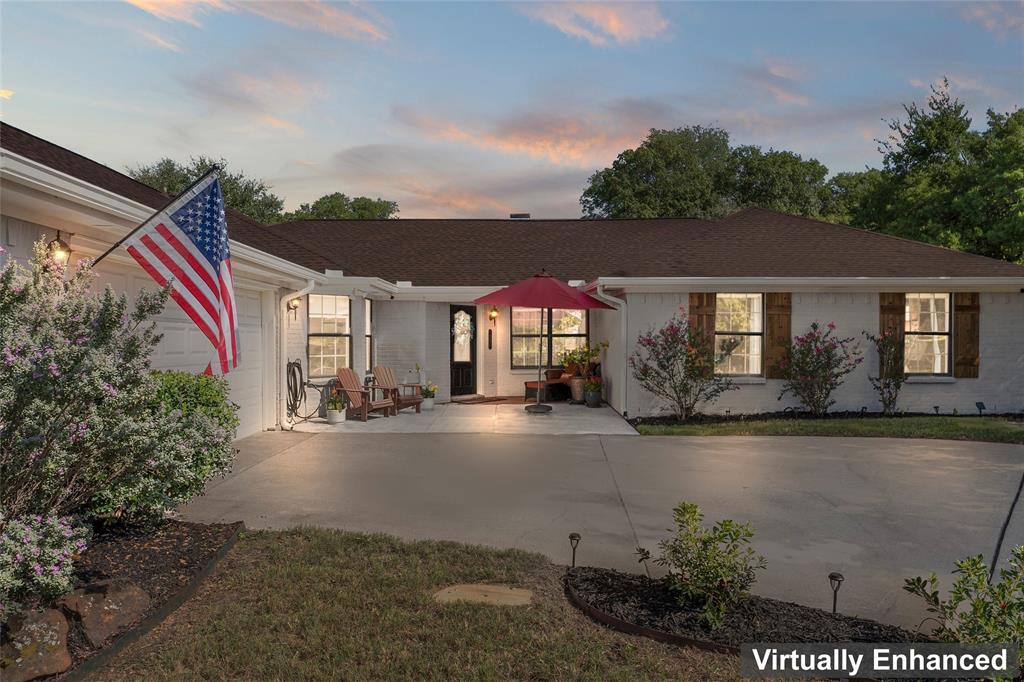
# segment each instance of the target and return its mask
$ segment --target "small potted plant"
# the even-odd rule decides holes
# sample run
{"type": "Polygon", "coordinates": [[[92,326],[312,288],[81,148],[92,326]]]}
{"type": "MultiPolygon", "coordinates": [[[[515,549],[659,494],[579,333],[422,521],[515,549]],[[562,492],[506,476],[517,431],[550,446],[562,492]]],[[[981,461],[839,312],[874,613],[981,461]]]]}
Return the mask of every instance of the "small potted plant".
{"type": "Polygon", "coordinates": [[[607,342],[602,342],[593,347],[588,344],[576,349],[569,349],[562,352],[560,359],[565,370],[571,377],[569,383],[573,402],[580,403],[584,401],[585,390],[584,385],[590,373],[591,364],[600,357],[601,350],[608,347],[607,342]]]}
{"type": "Polygon", "coordinates": [[[423,399],[422,405],[422,409],[427,410],[432,410],[434,407],[436,394],[438,387],[436,383],[427,381],[421,387],[421,395],[423,399]]]}
{"type": "Polygon", "coordinates": [[[584,386],[584,394],[587,407],[600,407],[602,401],[602,397],[601,393],[603,384],[601,376],[595,375],[588,377],[584,386]]]}
{"type": "Polygon", "coordinates": [[[345,411],[345,399],[343,394],[335,389],[331,393],[326,400],[326,419],[329,424],[337,424],[345,421],[346,416],[345,411]]]}

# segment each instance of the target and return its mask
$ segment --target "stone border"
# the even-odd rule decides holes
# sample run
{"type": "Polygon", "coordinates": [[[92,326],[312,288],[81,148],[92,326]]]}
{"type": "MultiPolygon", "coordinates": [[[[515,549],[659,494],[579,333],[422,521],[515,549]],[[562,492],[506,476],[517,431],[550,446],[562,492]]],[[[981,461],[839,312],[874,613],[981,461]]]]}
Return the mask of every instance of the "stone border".
{"type": "Polygon", "coordinates": [[[740,652],[738,647],[713,642],[706,640],[689,638],[672,633],[634,624],[598,609],[581,597],[572,586],[567,574],[564,582],[567,598],[572,604],[590,618],[610,628],[627,634],[643,636],[662,642],[679,646],[692,647],[713,652],[738,656],[740,652]]]}
{"type": "Polygon", "coordinates": [[[192,578],[189,582],[160,606],[131,628],[120,634],[108,645],[66,672],[51,678],[63,682],[80,682],[90,675],[96,672],[129,645],[154,629],[196,593],[206,579],[237,542],[241,533],[246,530],[245,523],[240,521],[235,529],[222,546],[192,578]]]}

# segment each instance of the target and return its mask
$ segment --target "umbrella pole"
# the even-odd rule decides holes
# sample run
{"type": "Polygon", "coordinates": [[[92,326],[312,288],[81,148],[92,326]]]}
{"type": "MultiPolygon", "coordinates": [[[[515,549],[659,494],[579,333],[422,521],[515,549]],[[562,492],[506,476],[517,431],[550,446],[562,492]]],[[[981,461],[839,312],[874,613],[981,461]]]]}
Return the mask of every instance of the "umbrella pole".
{"type": "Polygon", "coordinates": [[[552,409],[550,405],[541,404],[540,391],[545,387],[542,382],[543,343],[544,335],[544,327],[543,322],[544,316],[543,309],[541,309],[541,336],[538,340],[538,378],[536,392],[536,403],[525,407],[526,411],[532,413],[544,413],[548,412],[552,409]]]}

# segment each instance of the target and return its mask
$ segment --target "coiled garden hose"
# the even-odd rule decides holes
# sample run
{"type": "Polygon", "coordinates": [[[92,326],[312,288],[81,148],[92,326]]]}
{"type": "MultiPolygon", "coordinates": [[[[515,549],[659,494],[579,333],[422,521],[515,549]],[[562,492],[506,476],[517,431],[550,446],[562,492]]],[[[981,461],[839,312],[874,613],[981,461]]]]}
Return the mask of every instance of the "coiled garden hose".
{"type": "Polygon", "coordinates": [[[307,420],[318,414],[320,407],[319,402],[308,415],[299,414],[299,410],[306,399],[306,386],[300,361],[296,360],[287,362],[286,379],[286,401],[287,415],[290,422],[307,420]]]}

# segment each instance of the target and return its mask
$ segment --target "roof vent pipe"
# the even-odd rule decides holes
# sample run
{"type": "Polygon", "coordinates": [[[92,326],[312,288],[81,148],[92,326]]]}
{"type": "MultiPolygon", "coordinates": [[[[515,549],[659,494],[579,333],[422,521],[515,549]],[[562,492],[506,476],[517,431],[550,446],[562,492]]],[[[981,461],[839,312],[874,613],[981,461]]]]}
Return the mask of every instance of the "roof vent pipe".
{"type": "Polygon", "coordinates": [[[515,220],[530,220],[532,214],[528,213],[510,213],[510,219],[515,220]]]}

